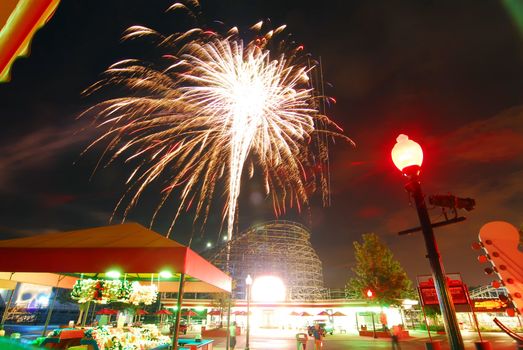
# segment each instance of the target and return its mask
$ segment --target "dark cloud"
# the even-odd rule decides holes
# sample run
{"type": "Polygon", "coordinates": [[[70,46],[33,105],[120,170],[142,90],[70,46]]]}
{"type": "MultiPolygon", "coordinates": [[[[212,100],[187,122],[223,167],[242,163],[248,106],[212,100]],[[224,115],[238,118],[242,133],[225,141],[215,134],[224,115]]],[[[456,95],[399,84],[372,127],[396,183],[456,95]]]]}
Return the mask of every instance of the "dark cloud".
{"type": "Polygon", "coordinates": [[[0,148],[0,187],[7,191],[13,184],[13,179],[35,169],[44,168],[56,164],[58,160],[74,146],[80,144],[85,143],[87,139],[91,137],[88,133],[78,134],[79,124],[65,128],[66,129],[47,125],[35,131],[30,132],[12,140],[0,148]]]}
{"type": "Polygon", "coordinates": [[[452,132],[440,143],[441,155],[448,154],[450,161],[473,163],[488,163],[504,161],[518,161],[522,159],[523,149],[523,107],[516,107],[488,119],[472,122],[452,132]]]}

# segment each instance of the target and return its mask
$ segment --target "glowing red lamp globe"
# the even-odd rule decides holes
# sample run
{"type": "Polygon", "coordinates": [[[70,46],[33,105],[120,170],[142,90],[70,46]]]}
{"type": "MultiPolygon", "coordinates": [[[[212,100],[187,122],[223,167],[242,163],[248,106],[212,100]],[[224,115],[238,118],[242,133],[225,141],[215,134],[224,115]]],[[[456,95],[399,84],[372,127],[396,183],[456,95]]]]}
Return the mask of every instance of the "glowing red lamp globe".
{"type": "Polygon", "coordinates": [[[397,142],[393,148],[391,153],[392,159],[397,168],[404,173],[406,173],[408,169],[417,169],[418,173],[421,166],[423,161],[423,153],[422,149],[420,145],[414,141],[409,139],[407,135],[401,134],[396,139],[397,142]]]}

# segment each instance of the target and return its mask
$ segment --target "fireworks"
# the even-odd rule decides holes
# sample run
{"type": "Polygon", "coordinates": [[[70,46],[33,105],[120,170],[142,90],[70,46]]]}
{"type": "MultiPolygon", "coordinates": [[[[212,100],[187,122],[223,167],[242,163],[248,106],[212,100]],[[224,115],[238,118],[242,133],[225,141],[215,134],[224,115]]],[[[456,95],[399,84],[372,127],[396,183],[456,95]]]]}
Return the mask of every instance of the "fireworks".
{"type": "MultiPolygon", "coordinates": [[[[127,180],[129,190],[121,199],[115,210],[125,203],[124,217],[137,202],[145,189],[154,182],[165,181],[160,202],[153,216],[152,221],[171,195],[178,194],[179,202],[169,232],[183,211],[195,207],[195,221],[202,217],[205,224],[216,189],[223,186],[225,192],[224,219],[227,225],[228,239],[232,236],[242,178],[248,168],[249,178],[258,170],[262,175],[267,195],[271,195],[276,213],[282,212],[287,204],[299,206],[308,201],[312,173],[308,169],[321,161],[322,156],[315,154],[312,145],[316,134],[339,135],[340,130],[319,111],[319,102],[309,81],[312,68],[303,57],[300,46],[289,48],[279,41],[280,54],[274,54],[268,49],[274,36],[285,27],[267,33],[246,44],[240,39],[236,27],[225,36],[196,28],[184,33],[165,37],[146,27],[132,27],[125,34],[124,38],[150,37],[169,53],[161,58],[168,63],[158,70],[151,64],[137,60],[125,60],[112,65],[105,73],[105,78],[88,89],[89,93],[111,84],[129,89],[126,97],[111,99],[100,103],[87,111],[96,115],[97,126],[105,128],[104,134],[90,145],[107,142],[105,154],[109,163],[118,158],[139,163],[127,180]]],[[[252,27],[258,30],[263,25],[259,23],[252,27]]],[[[178,3],[171,8],[185,8],[178,3]]]]}

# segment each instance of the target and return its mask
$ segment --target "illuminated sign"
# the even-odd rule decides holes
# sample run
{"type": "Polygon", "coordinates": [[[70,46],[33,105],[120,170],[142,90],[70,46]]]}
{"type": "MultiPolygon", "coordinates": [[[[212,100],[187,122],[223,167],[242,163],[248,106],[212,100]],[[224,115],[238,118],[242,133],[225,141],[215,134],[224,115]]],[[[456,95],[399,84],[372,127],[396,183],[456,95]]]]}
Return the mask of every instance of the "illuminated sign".
{"type": "MultiPolygon", "coordinates": [[[[420,292],[422,299],[424,305],[439,305],[435,287],[420,287],[420,292]]],[[[463,304],[468,304],[465,291],[463,286],[455,286],[453,287],[449,287],[449,289],[453,303],[456,305],[463,304]]]]}
{"type": "Polygon", "coordinates": [[[498,299],[480,299],[476,300],[472,300],[475,312],[503,312],[505,311],[507,307],[507,303],[504,302],[498,299]]]}
{"type": "Polygon", "coordinates": [[[44,286],[22,283],[17,291],[16,296],[15,302],[18,307],[25,308],[44,308],[48,307],[49,301],[49,297],[52,292],[52,287],[44,286]]]}

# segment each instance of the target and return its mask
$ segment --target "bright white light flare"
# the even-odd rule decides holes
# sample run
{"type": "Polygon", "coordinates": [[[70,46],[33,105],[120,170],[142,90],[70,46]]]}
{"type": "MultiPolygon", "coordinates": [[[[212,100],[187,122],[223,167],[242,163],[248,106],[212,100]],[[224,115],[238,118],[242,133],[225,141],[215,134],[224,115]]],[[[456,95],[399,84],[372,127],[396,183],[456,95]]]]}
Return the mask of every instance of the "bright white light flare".
{"type": "Polygon", "coordinates": [[[252,288],[252,300],[260,302],[272,302],[285,301],[286,297],[286,290],[285,286],[283,282],[279,277],[273,276],[260,276],[262,277],[255,278],[251,288],[252,288]]]}

